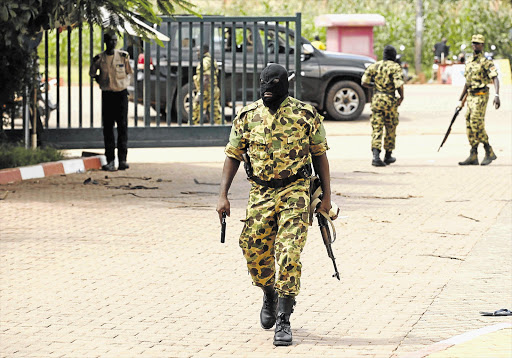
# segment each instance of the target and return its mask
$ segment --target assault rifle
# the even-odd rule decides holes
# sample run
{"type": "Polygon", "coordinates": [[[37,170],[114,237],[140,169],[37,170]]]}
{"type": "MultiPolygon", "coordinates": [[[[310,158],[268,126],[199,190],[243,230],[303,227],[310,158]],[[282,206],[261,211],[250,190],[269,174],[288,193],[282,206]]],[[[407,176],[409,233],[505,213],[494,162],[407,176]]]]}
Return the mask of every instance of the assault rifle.
{"type": "MultiPolygon", "coordinates": [[[[332,276],[340,280],[339,274],[335,260],[331,244],[336,240],[336,236],[334,231],[334,239],[332,239],[327,218],[323,215],[329,215],[318,212],[316,215],[322,237],[325,246],[329,257],[332,260],[335,272],[332,276]]],[[[323,193],[321,193],[321,182],[318,177],[314,177],[313,182],[312,199],[312,204],[315,208],[320,202],[323,197],[323,193]],[[318,204],[315,204],[316,201],[318,204]]]]}
{"type": "Polygon", "coordinates": [[[447,131],[439,148],[438,149],[438,153],[439,151],[446,141],[451,131],[452,126],[463,107],[467,98],[467,92],[462,99],[460,107],[456,107],[456,109],[449,126],[447,131]]]}

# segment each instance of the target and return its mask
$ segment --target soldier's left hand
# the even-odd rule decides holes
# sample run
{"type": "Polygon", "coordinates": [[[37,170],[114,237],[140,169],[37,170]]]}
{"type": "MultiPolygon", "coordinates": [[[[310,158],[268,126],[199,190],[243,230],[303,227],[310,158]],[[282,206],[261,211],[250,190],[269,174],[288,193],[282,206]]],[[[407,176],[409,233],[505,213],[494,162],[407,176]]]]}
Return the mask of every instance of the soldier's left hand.
{"type": "Polygon", "coordinates": [[[322,200],[318,205],[315,211],[315,213],[322,212],[329,214],[329,213],[331,209],[331,203],[330,201],[322,200]]]}
{"type": "Polygon", "coordinates": [[[500,102],[500,98],[496,96],[495,95],[493,103],[495,107],[495,109],[498,109],[499,108],[501,103],[500,102]]]}

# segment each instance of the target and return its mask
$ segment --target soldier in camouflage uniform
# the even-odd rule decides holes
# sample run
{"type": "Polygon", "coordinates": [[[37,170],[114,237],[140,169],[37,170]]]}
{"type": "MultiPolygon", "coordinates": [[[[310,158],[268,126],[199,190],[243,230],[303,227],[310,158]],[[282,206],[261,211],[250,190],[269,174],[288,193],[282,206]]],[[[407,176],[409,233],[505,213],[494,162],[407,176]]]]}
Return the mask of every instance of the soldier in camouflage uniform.
{"type": "Polygon", "coordinates": [[[479,165],[477,151],[479,143],[483,143],[486,155],[482,161],[481,165],[487,165],[497,158],[489,142],[488,136],[485,130],[485,113],[489,96],[489,92],[488,83],[493,82],[495,89],[495,95],[493,103],[497,110],[500,106],[498,74],[492,61],[485,58],[483,54],[483,50],[485,39],[483,35],[478,34],[472,36],[472,45],[474,53],[472,57],[467,61],[464,74],[466,81],[460,100],[467,94],[468,109],[466,115],[466,131],[471,148],[469,157],[465,160],[459,163],[459,165],[479,165]]]}
{"type": "Polygon", "coordinates": [[[396,61],[396,49],[392,46],[386,46],[384,49],[383,60],[377,62],[369,66],[366,70],[362,78],[362,85],[369,88],[375,87],[375,92],[373,96],[371,105],[372,113],[371,117],[372,133],[372,149],[373,155],[372,166],[384,166],[395,162],[396,158],[392,157],[392,152],[395,147],[396,129],[398,122],[398,107],[402,102],[404,97],[402,68],[396,61]],[[383,131],[385,128],[384,145],[386,152],[384,161],[380,160],[380,155],[382,144],[383,131]],[[399,97],[395,98],[395,91],[398,91],[399,97]]]}
{"type": "Polygon", "coordinates": [[[288,82],[287,71],[279,64],[271,64],[262,71],[260,78],[260,89],[261,99],[243,108],[236,116],[225,152],[227,156],[225,160],[217,209],[220,219],[223,212],[230,216],[230,205],[227,194],[240,163],[247,153],[252,167],[249,178],[252,184],[246,214],[245,224],[239,240],[254,285],[262,288],[264,292],[263,306],[260,315],[261,327],[269,329],[275,325],[274,346],[292,345],[292,334],[289,320],[300,288],[301,267],[300,256],[306,241],[309,219],[311,162],[322,181],[323,199],[317,210],[328,213],[331,207],[329,163],[326,154],[328,148],[321,115],[311,106],[288,96],[288,82]]]}
{"type": "MultiPolygon", "coordinates": [[[[219,124],[221,123],[220,103],[220,90],[217,83],[217,74],[218,70],[217,65],[212,59],[210,54],[208,45],[203,45],[203,58],[200,62],[196,70],[196,74],[193,77],[194,84],[197,91],[197,93],[193,101],[193,124],[200,124],[200,110],[201,90],[200,83],[201,69],[202,67],[203,79],[203,109],[208,115],[203,117],[203,122],[209,122],[211,117],[211,84],[210,80],[211,74],[211,67],[213,62],[214,70],[213,82],[214,86],[213,99],[214,99],[213,106],[213,119],[214,123],[219,124]]],[[[200,58],[200,51],[198,51],[198,58],[200,58]]]]}

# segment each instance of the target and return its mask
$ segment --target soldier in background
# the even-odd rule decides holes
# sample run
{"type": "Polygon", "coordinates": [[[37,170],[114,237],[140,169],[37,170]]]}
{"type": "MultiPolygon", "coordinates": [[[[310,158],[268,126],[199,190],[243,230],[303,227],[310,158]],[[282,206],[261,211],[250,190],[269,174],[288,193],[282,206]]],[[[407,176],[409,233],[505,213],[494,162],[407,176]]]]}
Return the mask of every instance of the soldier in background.
{"type": "Polygon", "coordinates": [[[492,148],[489,143],[489,139],[485,129],[485,113],[489,96],[489,89],[487,84],[492,81],[495,88],[495,94],[493,103],[496,109],[500,108],[499,87],[498,73],[492,61],[485,58],[483,51],[485,40],[484,35],[478,34],[472,36],[473,57],[469,58],[466,63],[464,76],[466,80],[460,99],[461,102],[467,92],[467,97],[468,109],[466,115],[466,131],[471,148],[469,157],[465,160],[459,163],[459,165],[478,165],[478,144],[483,143],[486,154],[480,165],[487,165],[497,158],[492,148]]]}
{"type": "Polygon", "coordinates": [[[198,58],[200,61],[193,79],[197,93],[193,101],[193,116],[192,114],[193,124],[200,124],[200,101],[202,96],[203,102],[203,109],[208,115],[203,117],[203,123],[209,123],[212,114],[211,105],[211,66],[214,65],[214,71],[213,81],[214,85],[213,100],[214,100],[213,107],[213,121],[217,124],[221,124],[220,101],[220,90],[217,81],[217,73],[218,71],[217,64],[213,61],[209,52],[209,46],[205,44],[202,48],[203,52],[203,57],[201,61],[200,56],[200,51],[198,51],[198,58]],[[201,67],[203,74],[203,92],[201,93],[200,79],[201,67]]]}
{"type": "Polygon", "coordinates": [[[114,124],[117,124],[117,130],[118,134],[117,143],[119,165],[118,170],[124,170],[129,168],[127,161],[127,150],[128,132],[127,128],[128,96],[127,90],[130,80],[130,76],[133,72],[129,63],[129,56],[127,52],[115,49],[117,42],[117,35],[113,32],[109,32],[104,34],[104,41],[106,45],[106,50],[93,58],[93,61],[90,68],[90,76],[94,78],[99,84],[102,91],[102,121],[106,159],[108,163],[101,168],[107,171],[115,171],[115,150],[116,146],[114,132],[114,124]],[[96,73],[99,69],[99,75],[96,73]]]}
{"type": "Polygon", "coordinates": [[[312,106],[288,96],[289,83],[287,70],[279,64],[271,64],[262,71],[260,78],[260,89],[261,99],[243,108],[234,119],[229,141],[225,149],[226,157],[223,170],[217,210],[220,219],[223,212],[230,216],[230,203],[228,199],[228,191],[241,161],[248,155],[251,169],[246,168],[252,185],[247,208],[245,224],[239,240],[254,285],[262,288],[264,295],[260,318],[261,326],[265,329],[271,329],[275,323],[274,346],[287,346],[292,344],[290,318],[300,287],[301,267],[300,256],[306,241],[309,219],[311,162],[322,182],[323,198],[316,210],[331,214],[331,197],[329,165],[326,154],[328,148],[321,116],[312,106]]]}
{"type": "Polygon", "coordinates": [[[398,109],[404,98],[403,79],[402,68],[396,61],[396,49],[389,45],[384,48],[383,59],[369,66],[366,70],[362,78],[362,85],[368,88],[375,87],[375,92],[372,99],[371,105],[372,113],[371,117],[372,133],[372,143],[371,143],[373,155],[372,166],[385,166],[397,160],[391,155],[395,147],[396,133],[396,128],[398,124],[398,109]],[[384,148],[386,150],[384,161],[380,160],[383,132],[385,127],[384,148]],[[399,94],[399,97],[394,96],[397,90],[399,94]]]}

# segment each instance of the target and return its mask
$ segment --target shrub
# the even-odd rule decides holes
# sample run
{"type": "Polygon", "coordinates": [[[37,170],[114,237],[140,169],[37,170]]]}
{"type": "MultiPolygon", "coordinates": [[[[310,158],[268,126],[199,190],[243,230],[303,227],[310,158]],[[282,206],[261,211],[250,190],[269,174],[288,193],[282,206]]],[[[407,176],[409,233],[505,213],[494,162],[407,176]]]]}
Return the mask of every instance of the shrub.
{"type": "Polygon", "coordinates": [[[47,162],[57,161],[63,159],[62,153],[56,149],[51,147],[32,149],[27,149],[20,145],[0,144],[0,169],[11,168],[22,166],[32,165],[47,162]]]}

